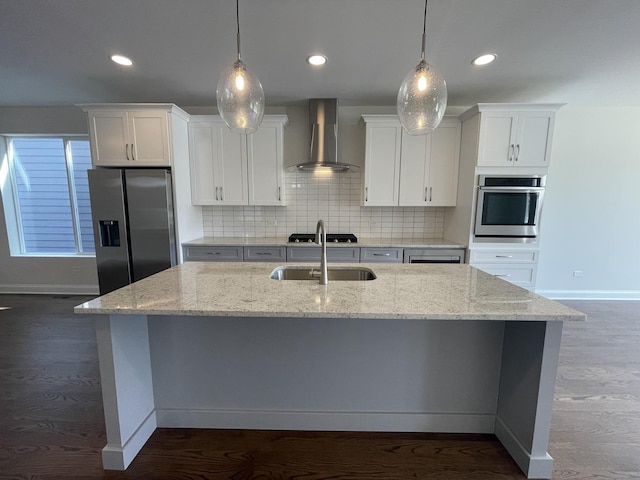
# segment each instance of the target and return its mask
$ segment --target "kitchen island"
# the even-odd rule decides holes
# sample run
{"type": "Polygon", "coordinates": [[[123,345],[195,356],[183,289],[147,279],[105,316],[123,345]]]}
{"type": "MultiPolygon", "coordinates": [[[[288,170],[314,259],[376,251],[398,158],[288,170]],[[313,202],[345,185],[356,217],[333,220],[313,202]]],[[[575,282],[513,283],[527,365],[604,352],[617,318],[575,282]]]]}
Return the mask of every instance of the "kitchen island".
{"type": "Polygon", "coordinates": [[[401,431],[494,433],[529,478],[551,478],[552,459],[547,452],[555,379],[563,320],[584,320],[584,315],[466,265],[358,264],[373,270],[378,278],[370,281],[334,281],[323,287],[314,281],[278,281],[268,278],[276,263],[202,263],[190,261],[75,307],[78,313],[98,314],[96,325],[108,445],[103,449],[104,469],[125,469],[157,427],[401,431]]]}

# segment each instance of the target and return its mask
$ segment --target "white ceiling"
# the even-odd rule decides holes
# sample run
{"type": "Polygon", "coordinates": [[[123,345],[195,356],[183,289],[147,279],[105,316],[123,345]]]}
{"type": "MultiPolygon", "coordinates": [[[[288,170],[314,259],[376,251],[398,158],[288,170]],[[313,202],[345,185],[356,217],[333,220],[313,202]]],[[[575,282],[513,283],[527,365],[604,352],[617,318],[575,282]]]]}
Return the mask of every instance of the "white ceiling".
{"type": "MultiPolygon", "coordinates": [[[[214,106],[216,82],[222,69],[235,60],[235,0],[0,0],[0,106],[61,105],[95,102],[169,102],[184,106],[214,106]],[[131,56],[136,63],[132,69],[119,68],[108,59],[113,52],[131,56]]],[[[640,106],[640,0],[430,0],[428,10],[427,33],[427,60],[442,72],[449,86],[449,106],[466,106],[481,102],[562,102],[585,105],[640,106]],[[495,64],[481,68],[470,66],[475,55],[493,51],[500,56],[495,64]]],[[[239,0],[243,60],[263,83],[268,106],[287,106],[314,97],[338,97],[342,105],[393,105],[404,74],[419,61],[424,0],[239,0]],[[330,58],[324,69],[314,69],[305,63],[306,56],[319,51],[330,58]]]]}

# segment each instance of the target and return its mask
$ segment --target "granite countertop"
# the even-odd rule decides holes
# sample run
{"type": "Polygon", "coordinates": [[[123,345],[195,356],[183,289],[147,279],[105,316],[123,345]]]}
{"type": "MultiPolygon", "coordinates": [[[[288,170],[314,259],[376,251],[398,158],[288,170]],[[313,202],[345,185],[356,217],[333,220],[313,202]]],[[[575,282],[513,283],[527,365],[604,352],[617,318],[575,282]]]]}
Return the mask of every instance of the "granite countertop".
{"type": "MultiPolygon", "coordinates": [[[[384,238],[365,238],[359,237],[357,243],[327,243],[327,247],[368,247],[423,248],[466,248],[466,245],[462,245],[442,238],[426,239],[384,238]]],[[[214,237],[210,236],[195,239],[182,243],[182,246],[236,246],[240,245],[247,246],[310,246],[316,244],[301,242],[303,243],[288,242],[288,237],[214,237]]]]}
{"type": "MultiPolygon", "coordinates": [[[[358,264],[375,272],[377,279],[370,281],[330,281],[328,286],[319,285],[316,281],[277,281],[269,278],[270,273],[279,263],[231,263],[187,262],[75,307],[75,313],[90,314],[133,314],[242,317],[284,317],[459,320],[499,320],[544,321],[584,320],[585,315],[467,265],[358,264]]],[[[354,264],[337,264],[330,263],[329,267],[353,268],[354,264]]],[[[305,264],[317,268],[317,264],[305,264]]]]}

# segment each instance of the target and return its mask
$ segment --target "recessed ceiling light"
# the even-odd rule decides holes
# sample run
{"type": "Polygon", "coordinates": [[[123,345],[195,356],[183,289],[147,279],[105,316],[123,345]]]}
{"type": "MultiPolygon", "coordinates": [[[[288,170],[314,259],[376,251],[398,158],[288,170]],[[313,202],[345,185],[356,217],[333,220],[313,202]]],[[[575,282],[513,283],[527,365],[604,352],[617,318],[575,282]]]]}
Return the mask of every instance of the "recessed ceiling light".
{"type": "Polygon", "coordinates": [[[127,66],[131,66],[133,65],[133,61],[129,58],[121,55],[112,55],[111,58],[112,61],[120,65],[127,66]]]}
{"type": "Polygon", "coordinates": [[[315,54],[317,55],[312,55],[307,58],[307,62],[312,65],[317,66],[325,64],[328,60],[326,56],[319,54],[315,54]]]}
{"type": "Polygon", "coordinates": [[[481,66],[486,65],[493,62],[497,58],[496,54],[491,53],[489,54],[484,54],[479,56],[472,61],[472,64],[477,66],[481,66]]]}

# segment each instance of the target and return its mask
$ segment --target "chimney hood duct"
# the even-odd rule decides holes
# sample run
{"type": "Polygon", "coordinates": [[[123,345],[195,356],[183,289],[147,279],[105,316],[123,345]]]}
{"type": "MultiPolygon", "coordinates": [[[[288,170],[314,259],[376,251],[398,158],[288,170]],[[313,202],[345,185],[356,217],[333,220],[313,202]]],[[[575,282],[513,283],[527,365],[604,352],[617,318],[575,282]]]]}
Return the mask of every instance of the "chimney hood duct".
{"type": "Polygon", "coordinates": [[[309,99],[309,106],[310,134],[310,154],[309,161],[292,166],[291,168],[306,171],[322,170],[341,171],[346,171],[357,166],[344,163],[338,162],[337,147],[338,119],[338,110],[337,99],[333,98],[327,99],[309,99]]]}

